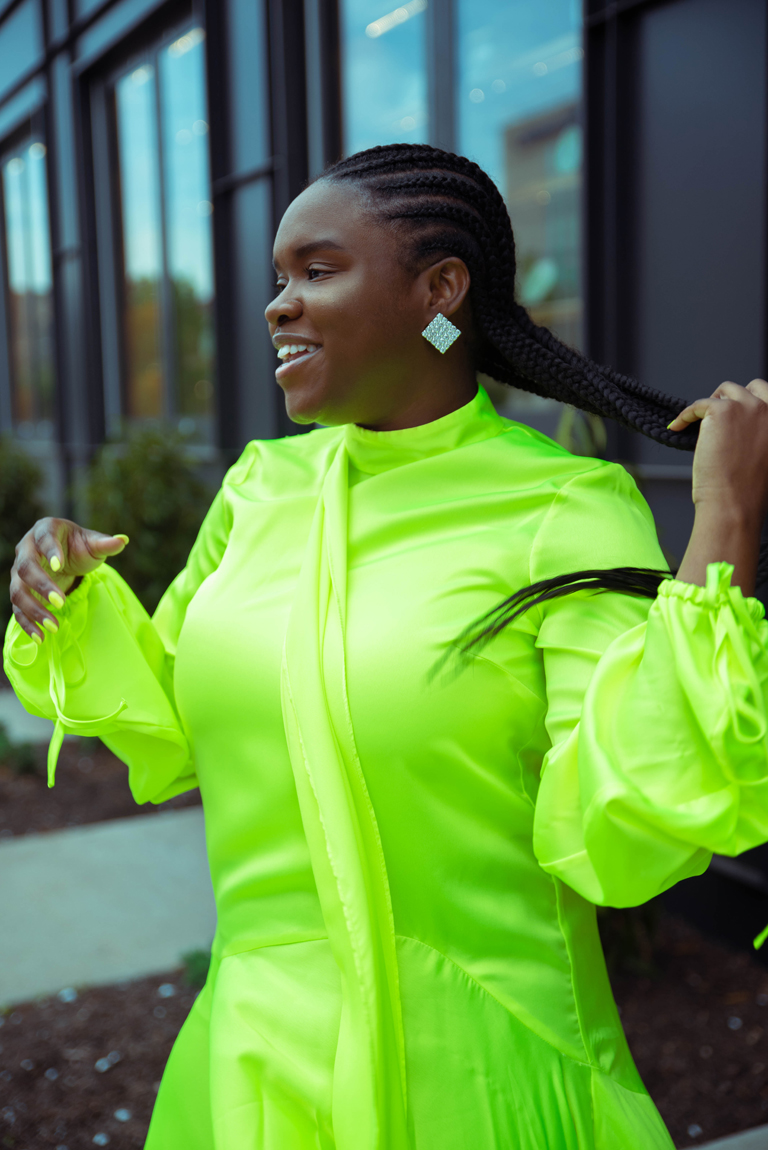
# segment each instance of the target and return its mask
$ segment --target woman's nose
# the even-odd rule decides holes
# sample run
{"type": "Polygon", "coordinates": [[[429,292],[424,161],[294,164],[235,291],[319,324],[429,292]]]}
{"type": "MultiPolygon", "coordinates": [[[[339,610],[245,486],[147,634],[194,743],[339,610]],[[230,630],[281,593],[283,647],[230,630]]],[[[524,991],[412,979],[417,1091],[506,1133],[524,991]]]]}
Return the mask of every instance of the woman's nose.
{"type": "Polygon", "coordinates": [[[302,310],[301,305],[298,300],[285,297],[284,293],[280,293],[268,306],[265,310],[265,318],[270,325],[279,326],[285,322],[298,318],[302,310]]]}

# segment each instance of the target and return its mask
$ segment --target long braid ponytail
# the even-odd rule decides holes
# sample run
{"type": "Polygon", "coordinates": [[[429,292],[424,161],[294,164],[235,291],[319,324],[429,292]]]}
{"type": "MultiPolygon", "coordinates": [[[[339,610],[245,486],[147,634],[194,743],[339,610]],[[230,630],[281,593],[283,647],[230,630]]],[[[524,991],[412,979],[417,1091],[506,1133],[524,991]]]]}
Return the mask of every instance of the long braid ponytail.
{"type": "MultiPolygon", "coordinates": [[[[470,297],[476,334],[475,367],[498,381],[615,421],[660,443],[692,452],[698,439],[698,423],[681,432],[670,432],[667,426],[686,405],[685,400],[663,394],[605,366],[600,366],[558,340],[549,330],[534,323],[527,311],[514,298],[516,266],[514,237],[508,211],[498,188],[479,166],[467,158],[426,145],[392,144],[361,151],[330,166],[319,178],[323,180],[358,183],[370,199],[373,211],[401,235],[405,261],[416,270],[445,255],[459,256],[467,265],[471,278],[470,297]]],[[[628,568],[570,573],[518,591],[466,630],[458,642],[463,651],[480,648],[531,605],[579,590],[614,591],[654,598],[659,584],[670,572],[628,568]]]]}

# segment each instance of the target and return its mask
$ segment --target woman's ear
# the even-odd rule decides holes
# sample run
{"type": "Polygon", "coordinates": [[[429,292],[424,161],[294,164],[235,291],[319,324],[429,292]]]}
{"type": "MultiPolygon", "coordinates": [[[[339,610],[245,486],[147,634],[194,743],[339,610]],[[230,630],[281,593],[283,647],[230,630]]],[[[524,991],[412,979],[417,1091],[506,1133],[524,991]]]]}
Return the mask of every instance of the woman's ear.
{"type": "Polygon", "coordinates": [[[466,263],[457,257],[449,257],[440,261],[427,270],[429,293],[429,307],[449,317],[459,309],[466,298],[470,285],[470,275],[466,263]]]}

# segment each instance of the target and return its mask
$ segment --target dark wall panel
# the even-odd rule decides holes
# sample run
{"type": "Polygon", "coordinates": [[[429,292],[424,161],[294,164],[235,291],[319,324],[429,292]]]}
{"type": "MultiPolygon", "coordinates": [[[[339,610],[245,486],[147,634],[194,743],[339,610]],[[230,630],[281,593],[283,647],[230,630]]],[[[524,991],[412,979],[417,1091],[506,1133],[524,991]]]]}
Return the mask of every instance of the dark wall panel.
{"type": "Polygon", "coordinates": [[[763,0],[679,0],[645,12],[640,22],[636,56],[635,201],[636,296],[633,367],[643,382],[688,399],[709,392],[726,378],[744,384],[765,370],[764,326],[765,200],[765,68],[766,12],[763,0]]]}
{"type": "Polygon", "coordinates": [[[236,342],[235,365],[239,403],[238,447],[242,447],[248,440],[255,438],[269,438],[284,432],[285,422],[283,395],[273,376],[277,363],[263,311],[271,297],[272,256],[271,215],[271,188],[268,181],[262,180],[242,187],[233,193],[233,231],[237,239],[233,270],[234,330],[236,342]]]}

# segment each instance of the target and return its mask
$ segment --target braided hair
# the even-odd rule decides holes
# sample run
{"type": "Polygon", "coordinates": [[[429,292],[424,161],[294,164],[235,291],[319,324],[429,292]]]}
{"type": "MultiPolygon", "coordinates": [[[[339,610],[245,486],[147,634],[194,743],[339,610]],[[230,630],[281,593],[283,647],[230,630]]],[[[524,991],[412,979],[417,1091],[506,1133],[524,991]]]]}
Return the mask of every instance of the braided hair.
{"type": "MultiPolygon", "coordinates": [[[[358,185],[370,201],[372,211],[401,237],[403,260],[416,271],[450,254],[464,260],[471,276],[470,297],[475,333],[473,350],[476,370],[498,381],[609,418],[660,443],[692,452],[698,439],[698,423],[680,432],[669,432],[668,425],[686,405],[686,400],[664,394],[606,366],[600,366],[559,340],[546,328],[535,324],[524,307],[514,299],[516,266],[514,237],[506,205],[496,185],[478,165],[467,158],[424,144],[390,144],[361,151],[331,165],[317,179],[358,185]]],[[[652,598],[669,572],[638,567],[570,573],[523,588],[466,629],[459,641],[460,650],[479,649],[530,606],[579,590],[614,591],[652,598]]]]}
{"type": "Polygon", "coordinates": [[[535,324],[524,307],[514,300],[516,266],[514,237],[508,211],[498,188],[473,160],[426,145],[394,144],[370,148],[333,164],[318,178],[336,182],[351,181],[362,186],[372,201],[374,212],[403,232],[405,258],[412,267],[424,266],[443,255],[457,255],[465,261],[471,276],[470,298],[477,335],[474,360],[477,370],[502,383],[570,404],[584,411],[608,417],[659,442],[685,450],[694,450],[698,433],[698,424],[681,432],[670,432],[666,427],[687,404],[683,399],[667,396],[605,366],[599,366],[558,340],[548,329],[535,324]]]}

